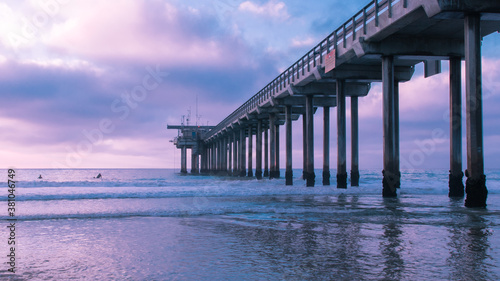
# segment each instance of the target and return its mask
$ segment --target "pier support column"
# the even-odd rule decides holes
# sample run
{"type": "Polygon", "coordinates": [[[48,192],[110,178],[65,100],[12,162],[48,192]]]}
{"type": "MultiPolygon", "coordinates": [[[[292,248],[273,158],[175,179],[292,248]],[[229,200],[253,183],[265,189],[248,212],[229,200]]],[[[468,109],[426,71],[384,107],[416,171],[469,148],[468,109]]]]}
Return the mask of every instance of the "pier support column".
{"type": "Polygon", "coordinates": [[[226,159],[227,163],[227,173],[228,175],[232,175],[232,145],[231,136],[232,135],[228,134],[227,139],[227,144],[228,154],[226,159]]]}
{"type": "Polygon", "coordinates": [[[289,104],[285,110],[286,110],[285,114],[286,116],[286,166],[285,179],[286,185],[293,185],[292,159],[292,108],[289,104]]]}
{"type": "Polygon", "coordinates": [[[276,178],[280,178],[280,131],[279,126],[277,123],[278,120],[276,120],[275,125],[276,126],[275,131],[275,147],[276,145],[275,152],[275,172],[274,177],[276,178]]]}
{"type": "Polygon", "coordinates": [[[216,143],[216,169],[218,175],[221,169],[221,141],[219,138],[216,143]]]}
{"type": "Polygon", "coordinates": [[[184,146],[182,146],[181,149],[181,174],[186,174],[187,172],[187,151],[186,153],[187,148],[184,146]]]}
{"type": "Polygon", "coordinates": [[[322,182],[324,186],[329,186],[330,184],[330,128],[330,107],[323,107],[323,180],[322,182]]]}
{"type": "Polygon", "coordinates": [[[268,128],[264,129],[264,170],[263,177],[269,177],[269,154],[268,129],[266,129],[268,128]]]}
{"type": "Polygon", "coordinates": [[[220,142],[221,144],[221,167],[220,169],[223,175],[224,174],[227,172],[227,147],[226,138],[224,137],[222,137],[220,142]]]}
{"type": "Polygon", "coordinates": [[[206,172],[209,173],[211,172],[211,145],[212,144],[208,143],[206,145],[206,172]]]}
{"type": "Polygon", "coordinates": [[[359,186],[359,180],[360,176],[359,171],[359,138],[358,115],[358,96],[351,96],[351,186],[359,186]]]}
{"type": "Polygon", "coordinates": [[[207,173],[209,169],[208,166],[209,165],[208,162],[209,156],[208,151],[209,151],[207,146],[208,145],[204,144],[204,147],[203,152],[204,150],[203,159],[203,163],[204,167],[203,169],[203,173],[207,173]]]}
{"type": "Polygon", "coordinates": [[[217,149],[216,147],[217,153],[217,170],[217,174],[219,174],[222,169],[222,142],[219,138],[217,141],[217,149]]]}
{"type": "Polygon", "coordinates": [[[227,163],[228,150],[227,143],[228,145],[227,138],[228,137],[222,137],[221,142],[221,149],[222,147],[221,156],[221,170],[224,176],[225,175],[226,175],[228,170],[226,169],[228,168],[227,163]]]}
{"type": "Polygon", "coordinates": [[[394,96],[398,94],[395,90],[394,61],[393,56],[382,56],[382,73],[383,95],[383,125],[384,147],[383,151],[384,155],[383,186],[383,197],[396,197],[397,195],[396,189],[400,187],[400,175],[398,157],[399,159],[399,144],[397,143],[399,140],[399,127],[397,123],[398,106],[396,104],[397,100],[394,96]]]}
{"type": "Polygon", "coordinates": [[[274,113],[271,113],[269,117],[269,124],[270,130],[269,128],[270,142],[270,168],[269,175],[270,179],[274,178],[275,176],[276,162],[276,131],[275,133],[276,128],[275,124],[276,118],[274,113]]]}
{"type": "Polygon", "coordinates": [[[248,177],[253,177],[253,140],[252,129],[253,129],[251,125],[249,125],[248,128],[248,173],[248,177]]]}
{"type": "Polygon", "coordinates": [[[307,131],[306,138],[307,147],[306,170],[306,186],[310,187],[314,187],[315,183],[314,160],[314,122],[313,117],[314,119],[313,106],[313,96],[309,94],[306,98],[306,133],[307,131]]]}
{"type": "Polygon", "coordinates": [[[262,120],[258,120],[257,128],[256,141],[256,170],[255,175],[257,179],[262,179],[262,120]]]}
{"type": "Polygon", "coordinates": [[[200,160],[200,174],[205,173],[205,159],[206,151],[204,146],[203,145],[201,149],[200,160]]]}
{"type": "Polygon", "coordinates": [[[343,189],[347,188],[346,155],[346,105],[345,101],[346,97],[345,88],[345,80],[337,80],[337,140],[337,188],[341,188],[343,189]]]}
{"type": "Polygon", "coordinates": [[[306,180],[307,176],[307,117],[305,113],[302,115],[303,127],[303,166],[302,179],[305,180],[306,180]]]}
{"type": "Polygon", "coordinates": [[[238,146],[238,142],[236,134],[236,131],[233,131],[233,168],[232,175],[237,177],[239,169],[238,164],[238,152],[239,154],[238,146]]]}
{"type": "Polygon", "coordinates": [[[215,173],[217,169],[217,167],[216,163],[217,159],[216,152],[217,152],[216,145],[216,141],[214,141],[214,143],[212,145],[212,173],[215,173]]]}
{"type": "Polygon", "coordinates": [[[246,136],[245,129],[243,126],[240,130],[240,149],[239,147],[240,153],[239,152],[240,158],[240,172],[239,176],[242,177],[246,176],[246,136]]]}
{"type": "Polygon", "coordinates": [[[191,174],[199,174],[198,161],[199,163],[199,156],[196,152],[194,148],[192,149],[191,162],[191,174]]]}
{"type": "Polygon", "coordinates": [[[450,102],[449,100],[450,108],[450,163],[449,186],[449,197],[456,197],[460,198],[464,197],[464,190],[462,166],[462,137],[461,96],[461,57],[452,57],[450,60],[450,102]]]}
{"type": "Polygon", "coordinates": [[[219,138],[216,142],[216,172],[218,175],[221,169],[221,141],[219,138]]]}
{"type": "Polygon", "coordinates": [[[466,81],[466,114],[467,136],[467,169],[465,174],[467,178],[466,183],[466,192],[465,207],[486,207],[487,196],[488,192],[486,186],[486,177],[484,173],[483,137],[482,114],[482,102],[481,47],[480,18],[480,14],[470,14],[465,16],[465,41],[466,81]]]}
{"type": "Polygon", "coordinates": [[[213,147],[213,153],[212,151],[213,157],[213,170],[212,168],[213,173],[216,173],[218,168],[218,154],[217,156],[218,150],[218,144],[217,140],[214,140],[213,147]]]}

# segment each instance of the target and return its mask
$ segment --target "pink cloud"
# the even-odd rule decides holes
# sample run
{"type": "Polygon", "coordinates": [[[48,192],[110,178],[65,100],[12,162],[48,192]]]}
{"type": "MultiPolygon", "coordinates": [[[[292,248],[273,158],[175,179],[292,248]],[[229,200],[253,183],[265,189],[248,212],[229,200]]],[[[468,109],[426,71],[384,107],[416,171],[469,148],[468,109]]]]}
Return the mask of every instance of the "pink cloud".
{"type": "Polygon", "coordinates": [[[54,26],[50,35],[47,40],[47,44],[53,48],[60,50],[71,56],[102,60],[114,60],[137,61],[148,63],[160,63],[171,66],[188,65],[207,65],[216,66],[225,65],[234,59],[237,50],[231,50],[228,43],[186,28],[186,21],[194,21],[198,20],[199,15],[176,7],[169,3],[155,2],[154,10],[143,1],[122,0],[119,4],[120,8],[116,8],[117,3],[105,1],[93,1],[90,5],[86,2],[71,4],[65,12],[66,20],[54,26]]]}

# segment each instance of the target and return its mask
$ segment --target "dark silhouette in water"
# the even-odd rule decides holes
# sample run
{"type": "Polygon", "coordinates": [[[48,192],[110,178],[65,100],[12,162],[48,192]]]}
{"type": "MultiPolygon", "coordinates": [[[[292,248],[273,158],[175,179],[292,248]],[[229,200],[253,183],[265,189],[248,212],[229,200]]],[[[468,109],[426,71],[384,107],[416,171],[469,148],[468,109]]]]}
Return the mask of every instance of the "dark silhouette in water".
{"type": "Polygon", "coordinates": [[[38,179],[42,179],[42,175],[40,174],[38,178],[38,179]]]}
{"type": "Polygon", "coordinates": [[[103,177],[102,176],[102,175],[100,173],[96,176],[98,177],[94,177],[98,179],[103,177]]]}

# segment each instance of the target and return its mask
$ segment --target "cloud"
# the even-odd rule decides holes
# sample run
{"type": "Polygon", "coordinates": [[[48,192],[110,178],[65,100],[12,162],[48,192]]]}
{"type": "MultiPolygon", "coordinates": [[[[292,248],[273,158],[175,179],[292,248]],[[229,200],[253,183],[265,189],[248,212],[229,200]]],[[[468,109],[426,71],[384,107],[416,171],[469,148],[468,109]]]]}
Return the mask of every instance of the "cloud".
{"type": "Polygon", "coordinates": [[[64,9],[64,20],[56,23],[49,33],[45,35],[45,44],[54,51],[67,56],[76,56],[90,60],[105,62],[141,61],[148,64],[157,63],[172,66],[192,66],[209,65],[213,67],[244,63],[245,59],[239,55],[243,45],[226,30],[218,24],[215,18],[208,15],[193,12],[193,8],[176,6],[171,3],[162,1],[144,1],[122,0],[118,3],[102,1],[80,2],[75,2],[64,9]],[[92,9],[87,8],[92,5],[92,9]]]}
{"type": "Polygon", "coordinates": [[[259,5],[251,1],[246,1],[240,4],[238,8],[239,10],[263,16],[282,21],[287,20],[290,16],[287,10],[286,4],[282,2],[278,2],[271,0],[265,4],[259,5]]]}
{"type": "Polygon", "coordinates": [[[292,39],[291,45],[293,46],[291,47],[311,47],[316,44],[318,40],[315,40],[315,39],[311,37],[307,37],[307,38],[298,39],[296,38],[292,39]]]}

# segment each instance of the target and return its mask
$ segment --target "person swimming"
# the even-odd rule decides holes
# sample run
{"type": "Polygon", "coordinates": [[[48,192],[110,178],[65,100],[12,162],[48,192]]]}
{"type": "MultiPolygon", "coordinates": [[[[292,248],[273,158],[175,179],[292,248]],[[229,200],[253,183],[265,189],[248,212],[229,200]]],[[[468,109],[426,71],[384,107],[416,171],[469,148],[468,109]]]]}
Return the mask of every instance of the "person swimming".
{"type": "Polygon", "coordinates": [[[96,178],[98,179],[103,177],[102,176],[100,173],[99,173],[96,178]]]}
{"type": "Polygon", "coordinates": [[[40,174],[38,178],[38,179],[42,179],[42,175],[40,174]]]}

